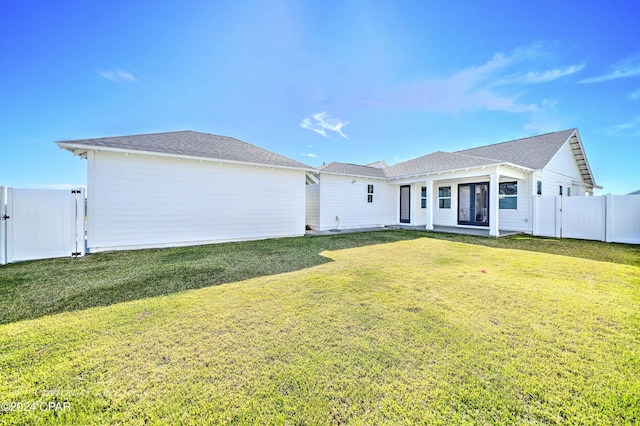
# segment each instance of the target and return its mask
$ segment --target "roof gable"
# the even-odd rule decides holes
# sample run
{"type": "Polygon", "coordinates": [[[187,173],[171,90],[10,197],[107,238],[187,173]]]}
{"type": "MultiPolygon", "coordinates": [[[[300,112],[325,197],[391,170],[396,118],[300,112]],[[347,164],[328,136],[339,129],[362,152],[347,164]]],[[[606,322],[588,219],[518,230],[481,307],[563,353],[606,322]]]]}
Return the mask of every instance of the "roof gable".
{"type": "Polygon", "coordinates": [[[511,163],[532,169],[543,169],[555,155],[564,144],[577,130],[575,128],[562,131],[551,133],[505,142],[458,151],[454,153],[476,156],[484,158],[488,158],[511,163]]]}
{"type": "Polygon", "coordinates": [[[234,162],[304,169],[312,169],[311,167],[300,162],[231,137],[210,134],[192,131],[176,131],[170,132],[75,140],[57,142],[61,148],[72,150],[79,147],[83,147],[89,150],[103,148],[115,150],[124,150],[163,154],[170,156],[183,156],[203,158],[234,162]]]}

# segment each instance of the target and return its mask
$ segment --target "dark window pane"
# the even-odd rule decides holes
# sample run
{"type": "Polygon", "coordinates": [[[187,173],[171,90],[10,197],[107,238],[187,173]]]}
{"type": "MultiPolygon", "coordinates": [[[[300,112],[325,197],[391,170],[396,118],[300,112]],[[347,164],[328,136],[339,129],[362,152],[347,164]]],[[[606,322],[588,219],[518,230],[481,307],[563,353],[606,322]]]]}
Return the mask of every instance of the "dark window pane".
{"type": "Polygon", "coordinates": [[[513,196],[514,197],[506,197],[499,199],[499,209],[517,209],[517,197],[513,196]]]}
{"type": "Polygon", "coordinates": [[[370,194],[369,193],[367,200],[368,203],[372,203],[373,201],[373,196],[370,194]]]}
{"type": "Polygon", "coordinates": [[[421,187],[421,195],[422,197],[426,197],[426,187],[421,187]]]}
{"type": "Polygon", "coordinates": [[[427,205],[426,200],[427,202],[426,198],[422,198],[421,201],[421,208],[424,208],[422,209],[426,208],[426,203],[427,205]]]}
{"type": "Polygon", "coordinates": [[[374,190],[374,186],[372,185],[368,185],[368,192],[369,194],[373,194],[374,190]]]}
{"type": "Polygon", "coordinates": [[[440,199],[439,202],[439,208],[450,208],[451,204],[451,200],[449,199],[440,199]]]}
{"type": "Polygon", "coordinates": [[[439,190],[439,197],[450,197],[451,195],[451,187],[447,186],[449,187],[440,187],[439,190]]]}
{"type": "Polygon", "coordinates": [[[499,183],[499,194],[502,195],[516,195],[517,193],[517,182],[507,182],[503,183],[499,183]]]}

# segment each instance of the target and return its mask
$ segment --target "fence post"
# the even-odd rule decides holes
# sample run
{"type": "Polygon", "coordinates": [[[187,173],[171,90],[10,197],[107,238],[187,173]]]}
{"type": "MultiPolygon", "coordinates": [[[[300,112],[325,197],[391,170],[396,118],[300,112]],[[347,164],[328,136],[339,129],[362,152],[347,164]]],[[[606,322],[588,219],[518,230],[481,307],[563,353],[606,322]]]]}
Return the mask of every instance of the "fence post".
{"type": "Polygon", "coordinates": [[[84,256],[86,243],[85,242],[85,196],[84,189],[78,187],[76,194],[76,252],[80,253],[79,256],[84,256]]]}
{"type": "Polygon", "coordinates": [[[7,214],[6,209],[7,187],[1,186],[0,189],[0,265],[3,265],[7,263],[6,257],[7,245],[7,220],[1,219],[7,214]]]}
{"type": "Polygon", "coordinates": [[[614,220],[614,208],[613,195],[610,193],[606,195],[605,202],[605,242],[613,242],[614,220]]]}
{"type": "Polygon", "coordinates": [[[555,225],[555,238],[562,238],[562,207],[563,209],[562,202],[562,196],[556,194],[555,207],[556,216],[555,225]]]}

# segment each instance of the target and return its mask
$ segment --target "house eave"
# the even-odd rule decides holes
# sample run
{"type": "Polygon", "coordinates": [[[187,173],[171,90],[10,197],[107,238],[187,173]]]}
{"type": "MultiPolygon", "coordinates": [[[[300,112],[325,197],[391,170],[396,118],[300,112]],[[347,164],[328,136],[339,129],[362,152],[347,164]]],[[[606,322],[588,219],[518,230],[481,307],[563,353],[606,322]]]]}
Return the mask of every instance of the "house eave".
{"type": "Polygon", "coordinates": [[[572,151],[577,164],[580,171],[583,176],[583,181],[589,185],[594,188],[602,189],[602,186],[597,185],[594,178],[579,134],[578,130],[577,128],[567,141],[569,144],[569,146],[572,151]],[[571,139],[575,138],[575,142],[571,139]]]}
{"type": "Polygon", "coordinates": [[[490,164],[479,166],[463,167],[459,168],[428,172],[413,174],[399,176],[389,177],[388,180],[391,181],[395,180],[414,179],[422,176],[426,177],[435,176],[441,176],[447,174],[451,174],[459,172],[483,170],[488,168],[507,167],[529,173],[534,171],[533,169],[507,162],[501,162],[499,163],[490,164]]]}
{"type": "Polygon", "coordinates": [[[135,154],[168,158],[172,158],[193,160],[229,164],[241,165],[274,169],[283,169],[310,172],[317,172],[317,169],[278,165],[259,163],[246,162],[205,157],[166,153],[153,152],[149,151],[96,146],[69,143],[67,142],[55,142],[59,147],[83,158],[86,158],[86,151],[123,153],[124,154],[135,154]]]}

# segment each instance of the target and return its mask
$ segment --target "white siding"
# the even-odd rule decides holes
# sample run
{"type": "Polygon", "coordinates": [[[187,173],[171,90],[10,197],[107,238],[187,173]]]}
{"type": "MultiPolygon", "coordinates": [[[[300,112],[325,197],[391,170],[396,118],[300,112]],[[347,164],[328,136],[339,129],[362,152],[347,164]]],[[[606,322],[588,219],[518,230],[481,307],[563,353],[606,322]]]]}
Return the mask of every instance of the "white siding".
{"type": "Polygon", "coordinates": [[[398,187],[387,184],[385,181],[360,177],[321,174],[320,181],[320,230],[328,230],[336,228],[336,216],[339,217],[339,229],[350,229],[368,227],[381,227],[397,223],[398,210],[399,206],[398,197],[398,187]],[[374,185],[373,202],[367,203],[367,187],[370,184],[374,185]]]}
{"type": "MultiPolygon", "coordinates": [[[[457,186],[458,182],[454,181],[436,181],[434,184],[434,199],[430,205],[432,205],[434,209],[433,220],[433,224],[439,226],[457,226],[458,192],[457,186]],[[447,209],[443,208],[444,209],[439,208],[439,188],[449,186],[451,187],[451,208],[447,209]]],[[[467,183],[466,181],[459,183],[467,183]]]]}
{"type": "Polygon", "coordinates": [[[319,228],[319,221],[320,207],[319,203],[320,189],[320,184],[310,184],[306,186],[306,214],[305,212],[306,223],[311,229],[316,230],[319,228]]]}
{"type": "Polygon", "coordinates": [[[510,182],[517,181],[518,185],[517,204],[517,209],[513,210],[507,209],[499,209],[499,230],[531,232],[532,228],[530,209],[531,209],[531,179],[516,179],[505,177],[501,177],[499,182],[510,182]]]}
{"type": "Polygon", "coordinates": [[[89,203],[88,221],[89,225],[88,244],[90,252],[121,249],[186,245],[300,235],[304,235],[305,205],[305,172],[274,168],[236,165],[222,163],[131,154],[96,152],[89,155],[88,191],[89,203]]]}
{"type": "MultiPolygon", "coordinates": [[[[429,205],[434,207],[434,215],[433,224],[439,226],[456,226],[458,215],[458,185],[470,183],[485,182],[490,181],[488,176],[434,182],[434,198],[429,205]],[[439,187],[451,186],[451,209],[440,209],[438,199],[439,187]]],[[[503,209],[499,210],[499,229],[504,230],[530,232],[531,230],[530,206],[531,202],[531,182],[530,178],[522,179],[516,179],[502,176],[499,182],[509,182],[518,181],[517,210],[511,210],[503,209]]]]}
{"type": "Polygon", "coordinates": [[[422,226],[426,225],[426,215],[427,209],[421,207],[421,193],[422,187],[426,186],[426,183],[417,183],[412,185],[411,192],[411,216],[412,220],[411,225],[416,226],[422,226]]]}
{"type": "Polygon", "coordinates": [[[585,195],[585,188],[581,186],[573,185],[573,181],[582,182],[582,177],[568,140],[558,151],[543,170],[537,173],[539,175],[538,180],[542,180],[542,196],[552,196],[559,195],[559,186],[563,185],[563,194],[566,195],[567,187],[571,187],[571,196],[580,196],[585,195]]]}

